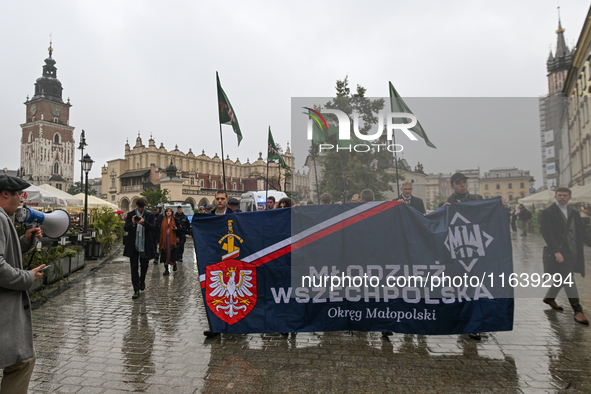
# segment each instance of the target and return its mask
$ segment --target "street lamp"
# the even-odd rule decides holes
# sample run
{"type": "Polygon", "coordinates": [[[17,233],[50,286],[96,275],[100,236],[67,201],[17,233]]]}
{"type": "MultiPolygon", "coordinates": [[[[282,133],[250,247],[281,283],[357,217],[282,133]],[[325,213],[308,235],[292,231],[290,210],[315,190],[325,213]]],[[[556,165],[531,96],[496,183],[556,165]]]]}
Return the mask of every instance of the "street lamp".
{"type": "MultiPolygon", "coordinates": [[[[78,149],[81,150],[81,163],[84,158],[84,147],[88,145],[87,144],[85,140],[85,132],[86,131],[82,130],[80,139],[80,143],[78,149]]],[[[81,174],[80,191],[82,191],[83,177],[84,168],[82,168],[81,174]]]]}
{"type": "Polygon", "coordinates": [[[88,173],[91,169],[94,162],[87,153],[80,162],[81,162],[82,168],[85,174],[85,201],[84,216],[85,214],[84,221],[84,233],[88,232],[87,231],[88,223],[88,173]]]}

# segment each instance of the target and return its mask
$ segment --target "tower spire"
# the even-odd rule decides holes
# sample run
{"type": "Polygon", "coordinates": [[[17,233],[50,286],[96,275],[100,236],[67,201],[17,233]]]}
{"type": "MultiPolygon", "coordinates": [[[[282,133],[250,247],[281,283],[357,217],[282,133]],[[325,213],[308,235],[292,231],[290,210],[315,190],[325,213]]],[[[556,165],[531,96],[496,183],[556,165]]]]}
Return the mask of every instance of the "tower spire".
{"type": "Polygon", "coordinates": [[[568,48],[565,41],[564,34],[565,29],[563,28],[561,24],[560,13],[560,6],[558,6],[558,29],[556,30],[557,38],[557,44],[555,57],[562,57],[568,54],[569,52],[568,48]]]}
{"type": "Polygon", "coordinates": [[[49,34],[50,38],[50,45],[48,49],[49,53],[49,58],[53,57],[52,56],[53,49],[52,46],[52,35],[51,33],[49,34]]]}

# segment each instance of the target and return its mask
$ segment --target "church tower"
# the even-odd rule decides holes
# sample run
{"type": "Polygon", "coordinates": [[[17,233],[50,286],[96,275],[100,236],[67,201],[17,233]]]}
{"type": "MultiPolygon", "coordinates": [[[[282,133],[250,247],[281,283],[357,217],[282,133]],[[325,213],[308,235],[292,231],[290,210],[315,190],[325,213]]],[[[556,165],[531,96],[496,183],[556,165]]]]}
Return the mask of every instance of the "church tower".
{"type": "Polygon", "coordinates": [[[570,179],[570,156],[568,140],[568,133],[563,133],[561,127],[562,117],[566,108],[567,100],[563,92],[564,86],[568,72],[572,64],[573,54],[566,44],[564,33],[559,14],[558,17],[558,29],[554,32],[557,34],[556,49],[554,54],[551,49],[546,63],[547,69],[548,93],[539,98],[541,144],[543,183],[544,188],[553,190],[559,186],[567,186],[570,179]]]}
{"type": "Polygon", "coordinates": [[[42,76],[35,81],[35,95],[30,99],[27,95],[25,123],[22,124],[20,172],[22,178],[35,185],[39,185],[48,183],[57,188],[66,191],[73,182],[75,159],[75,142],[73,136],[74,127],[69,126],[69,111],[71,106],[69,99],[65,104],[62,98],[62,84],[57,78],[56,61],[52,58],[53,48],[50,40],[49,57],[45,59],[42,76]]]}

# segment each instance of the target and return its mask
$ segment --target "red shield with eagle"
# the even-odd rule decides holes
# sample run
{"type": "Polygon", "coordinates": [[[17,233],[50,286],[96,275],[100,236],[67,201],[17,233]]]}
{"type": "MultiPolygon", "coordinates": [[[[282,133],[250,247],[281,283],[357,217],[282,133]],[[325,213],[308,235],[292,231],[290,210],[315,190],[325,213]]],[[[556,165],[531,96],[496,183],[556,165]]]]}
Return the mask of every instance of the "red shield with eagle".
{"type": "Polygon", "coordinates": [[[232,325],[247,316],[254,307],[257,299],[256,272],[256,266],[252,264],[232,259],[228,259],[213,265],[206,266],[206,278],[205,285],[206,303],[209,308],[215,315],[228,324],[232,325]]]}

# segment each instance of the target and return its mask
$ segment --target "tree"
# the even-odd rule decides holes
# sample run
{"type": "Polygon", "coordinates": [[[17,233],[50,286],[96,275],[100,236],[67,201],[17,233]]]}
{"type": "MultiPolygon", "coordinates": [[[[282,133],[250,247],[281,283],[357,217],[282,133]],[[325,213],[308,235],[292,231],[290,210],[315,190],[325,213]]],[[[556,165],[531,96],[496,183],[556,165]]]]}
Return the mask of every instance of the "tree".
{"type": "Polygon", "coordinates": [[[157,185],[156,190],[151,189],[145,190],[141,192],[141,196],[145,197],[148,203],[148,206],[154,206],[163,203],[170,201],[169,200],[170,189],[161,189],[161,185],[157,185]]]}
{"type": "MultiPolygon", "coordinates": [[[[385,199],[383,192],[393,190],[391,183],[396,181],[396,175],[384,170],[394,167],[393,154],[385,148],[388,143],[383,132],[380,137],[374,141],[360,141],[372,147],[366,152],[359,152],[347,149],[329,150],[322,158],[324,169],[324,174],[319,186],[321,194],[328,191],[333,197],[333,201],[348,201],[354,193],[358,193],[365,189],[371,189],[374,193],[377,201],[385,199]]],[[[371,100],[365,97],[366,89],[358,84],[355,94],[351,94],[348,84],[348,75],[342,80],[336,80],[336,97],[324,105],[326,109],[337,109],[347,114],[350,119],[350,124],[353,124],[353,112],[357,111],[359,115],[359,133],[366,135],[378,121],[377,115],[384,107],[384,99],[371,100]]],[[[328,135],[326,143],[338,146],[338,134],[328,135]]],[[[357,143],[356,140],[349,141],[340,141],[341,145],[357,143]]],[[[325,117],[333,121],[339,120],[327,113],[325,117]]],[[[311,147],[318,153],[318,144],[311,147]]]]}
{"type": "MultiPolygon", "coordinates": [[[[74,182],[67,191],[68,194],[75,195],[81,193],[85,193],[85,186],[79,182],[74,182]]],[[[88,190],[88,195],[96,196],[96,190],[89,185],[88,190]]]]}
{"type": "Polygon", "coordinates": [[[444,196],[440,194],[436,194],[433,199],[429,201],[427,205],[428,205],[427,209],[432,210],[434,210],[438,208],[441,203],[443,203],[447,201],[447,197],[444,196]]]}

